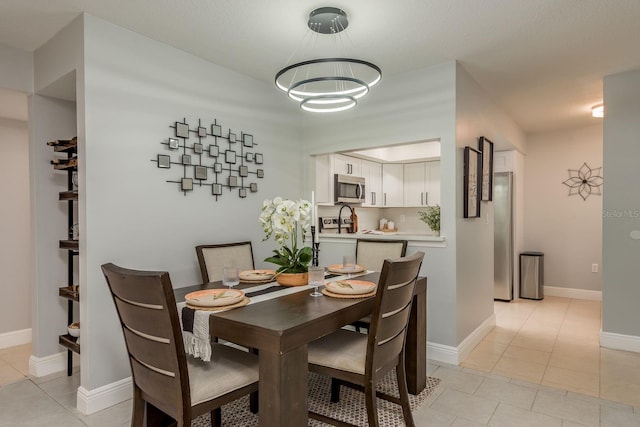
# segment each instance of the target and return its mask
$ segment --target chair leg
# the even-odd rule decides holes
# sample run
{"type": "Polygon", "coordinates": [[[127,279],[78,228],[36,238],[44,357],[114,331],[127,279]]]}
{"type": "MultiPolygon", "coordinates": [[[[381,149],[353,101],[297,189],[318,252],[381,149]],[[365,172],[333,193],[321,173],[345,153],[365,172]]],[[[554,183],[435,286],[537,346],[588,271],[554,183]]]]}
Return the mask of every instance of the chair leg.
{"type": "Polygon", "coordinates": [[[138,386],[134,386],[133,404],[132,411],[132,416],[131,427],[142,427],[144,424],[145,402],[142,398],[142,393],[138,386]]]}
{"type": "Polygon", "coordinates": [[[376,400],[376,393],[375,384],[372,382],[368,382],[365,386],[364,390],[365,396],[367,413],[368,423],[370,427],[379,427],[379,423],[378,418],[376,400]]]}
{"type": "Polygon", "coordinates": [[[406,427],[416,427],[412,416],[409,400],[407,382],[406,372],[404,366],[404,357],[400,357],[400,363],[396,367],[396,374],[398,386],[398,390],[405,423],[406,427]]]}
{"type": "Polygon", "coordinates": [[[211,427],[221,427],[222,423],[221,422],[221,408],[216,408],[210,412],[211,427]]]}
{"type": "Polygon", "coordinates": [[[146,407],[146,426],[173,426],[178,425],[178,421],[174,419],[157,408],[153,405],[147,402],[146,407]]]}
{"type": "Polygon", "coordinates": [[[340,398],[340,387],[341,383],[338,379],[334,378],[331,378],[331,395],[330,402],[335,403],[339,402],[340,398]]]}

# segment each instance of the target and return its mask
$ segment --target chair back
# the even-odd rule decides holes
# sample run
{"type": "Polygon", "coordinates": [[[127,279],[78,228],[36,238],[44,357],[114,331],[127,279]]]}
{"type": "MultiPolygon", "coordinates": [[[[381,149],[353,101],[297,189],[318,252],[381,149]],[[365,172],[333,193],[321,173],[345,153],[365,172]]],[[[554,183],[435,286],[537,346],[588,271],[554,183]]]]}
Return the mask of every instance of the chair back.
{"type": "Polygon", "coordinates": [[[240,270],[254,270],[254,262],[251,241],[245,242],[195,246],[202,277],[203,283],[213,282],[222,280],[223,274],[223,268],[227,266],[232,266],[236,267],[240,270]]]}
{"type": "Polygon", "coordinates": [[[370,378],[374,378],[378,372],[382,373],[397,365],[399,358],[403,358],[405,342],[416,281],[424,256],[424,252],[418,252],[410,256],[393,260],[388,259],[384,261],[376,295],[376,300],[371,319],[371,323],[368,338],[365,374],[370,378]]]}
{"type": "Polygon", "coordinates": [[[381,271],[385,259],[395,259],[406,256],[407,240],[391,240],[369,239],[357,239],[356,244],[356,264],[362,265],[371,270],[377,271],[381,271]]]}
{"type": "Polygon", "coordinates": [[[110,263],[101,266],[111,292],[123,331],[135,386],[139,388],[144,399],[159,409],[175,418],[177,411],[189,411],[191,406],[187,364],[175,299],[168,272],[141,271],[126,269],[110,263]]]}

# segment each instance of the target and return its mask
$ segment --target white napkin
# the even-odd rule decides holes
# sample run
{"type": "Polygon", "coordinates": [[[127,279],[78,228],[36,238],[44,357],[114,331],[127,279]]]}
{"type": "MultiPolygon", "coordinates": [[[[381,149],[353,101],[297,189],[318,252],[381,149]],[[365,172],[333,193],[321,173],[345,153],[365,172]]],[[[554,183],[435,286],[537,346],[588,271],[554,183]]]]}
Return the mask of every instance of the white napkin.
{"type": "MultiPolygon", "coordinates": [[[[201,310],[194,310],[194,315],[193,332],[183,331],[182,316],[182,309],[186,306],[186,302],[177,303],[178,312],[183,338],[184,347],[186,353],[207,362],[211,360],[211,341],[209,325],[209,316],[217,311],[201,310]]],[[[280,290],[257,296],[251,298],[249,304],[257,303],[259,302],[311,288],[310,286],[298,286],[294,287],[284,287],[280,290]]],[[[269,287],[274,286],[275,282],[243,289],[247,293],[258,291],[269,287]]]]}

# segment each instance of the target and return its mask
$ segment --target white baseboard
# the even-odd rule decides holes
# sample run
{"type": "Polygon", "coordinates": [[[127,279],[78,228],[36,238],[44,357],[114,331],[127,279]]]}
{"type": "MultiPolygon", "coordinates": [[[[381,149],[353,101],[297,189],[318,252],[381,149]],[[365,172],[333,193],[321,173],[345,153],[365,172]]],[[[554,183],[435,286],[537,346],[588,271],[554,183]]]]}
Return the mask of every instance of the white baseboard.
{"type": "Polygon", "coordinates": [[[487,319],[470,334],[458,345],[458,363],[464,361],[472,351],[496,325],[496,317],[494,312],[487,319]]]}
{"type": "Polygon", "coordinates": [[[77,395],[77,409],[85,415],[89,415],[120,403],[132,398],[133,394],[132,378],[128,377],[123,379],[92,390],[88,390],[82,386],[78,388],[77,395]]]}
{"type": "Polygon", "coordinates": [[[558,287],[544,286],[544,295],[570,298],[577,299],[598,301],[602,301],[602,291],[595,291],[579,289],[558,287]]]}
{"type": "Polygon", "coordinates": [[[65,351],[48,356],[42,357],[38,357],[31,355],[29,359],[29,374],[35,377],[41,377],[65,370],[67,365],[67,356],[65,351]]]}
{"type": "Polygon", "coordinates": [[[432,360],[449,364],[456,365],[458,364],[458,351],[456,347],[444,345],[439,343],[427,342],[427,358],[432,360]]]}
{"type": "MultiPolygon", "coordinates": [[[[49,356],[42,357],[38,357],[31,355],[29,359],[29,374],[35,377],[41,377],[55,373],[62,372],[67,370],[67,351],[63,351],[49,356]]],[[[80,360],[79,355],[73,353],[73,367],[80,366],[80,360]]]]}
{"type": "Polygon", "coordinates": [[[32,332],[31,328],[26,329],[8,332],[0,334],[0,349],[3,349],[20,345],[26,344],[31,342],[32,338],[32,332]]]}
{"type": "Polygon", "coordinates": [[[625,335],[608,332],[601,331],[600,336],[600,343],[601,347],[628,351],[640,353],[640,337],[638,336],[625,335]]]}
{"type": "Polygon", "coordinates": [[[455,365],[461,363],[482,340],[496,325],[496,318],[494,313],[479,326],[470,334],[456,347],[431,342],[427,342],[427,357],[432,360],[455,365]]]}

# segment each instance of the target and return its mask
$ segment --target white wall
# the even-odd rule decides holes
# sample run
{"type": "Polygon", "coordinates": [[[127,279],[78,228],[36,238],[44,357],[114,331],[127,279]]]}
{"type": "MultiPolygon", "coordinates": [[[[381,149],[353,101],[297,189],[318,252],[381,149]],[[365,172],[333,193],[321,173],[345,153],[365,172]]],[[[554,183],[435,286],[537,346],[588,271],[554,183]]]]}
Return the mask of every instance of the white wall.
{"type": "Polygon", "coordinates": [[[525,161],[527,173],[525,181],[525,250],[544,252],[544,276],[545,286],[600,291],[602,283],[602,272],[592,273],[592,264],[602,265],[602,195],[593,195],[584,200],[578,195],[569,196],[569,188],[562,183],[569,178],[569,169],[578,170],[585,163],[593,169],[603,167],[602,124],[594,119],[594,125],[581,128],[538,133],[528,135],[528,149],[525,161]]]}
{"type": "MultiPolygon", "coordinates": [[[[175,288],[200,282],[194,246],[205,243],[252,240],[257,266],[266,265],[262,261],[274,247],[273,241],[262,242],[258,219],[263,199],[280,195],[296,199],[302,195],[302,178],[304,167],[296,109],[272,86],[237,74],[178,50],[90,16],[85,16],[85,87],[84,91],[86,135],[80,158],[81,211],[81,281],[86,289],[82,302],[81,322],[83,326],[82,345],[82,388],[91,390],[129,376],[129,365],[125,358],[122,335],[108,290],[100,269],[101,264],[111,262],[133,268],[169,271],[175,288]],[[194,127],[199,117],[209,124],[216,118],[225,133],[230,129],[252,134],[260,152],[264,153],[265,178],[258,181],[258,193],[250,193],[246,199],[240,199],[235,192],[227,192],[216,202],[209,189],[197,188],[186,196],[174,185],[165,181],[181,176],[180,168],[160,169],[151,161],[159,153],[169,152],[159,143],[174,135],[170,125],[184,117],[194,127]]],[[[204,142],[209,145],[213,140],[209,137],[204,142]]]]}
{"type": "MultiPolygon", "coordinates": [[[[0,248],[0,293],[6,297],[0,299],[0,334],[28,329],[31,327],[30,270],[29,174],[28,139],[27,123],[23,121],[5,119],[0,117],[0,200],[0,234],[2,241],[0,248]]],[[[0,348],[2,348],[2,343],[0,338],[0,348]]]]}
{"type": "MultiPolygon", "coordinates": [[[[451,62],[437,66],[387,77],[364,98],[355,109],[338,114],[304,114],[304,135],[306,154],[335,152],[429,140],[441,140],[441,195],[442,218],[441,235],[446,237],[446,248],[425,248],[426,255],[421,272],[428,277],[428,342],[451,347],[457,346],[455,311],[456,307],[456,276],[455,253],[456,248],[455,193],[456,178],[455,173],[456,152],[455,147],[455,63],[451,62]]],[[[313,171],[314,164],[309,156],[309,170],[313,171]]],[[[310,194],[312,181],[307,187],[310,194]]]]}
{"type": "Polygon", "coordinates": [[[493,214],[493,206],[491,202],[481,202],[481,218],[463,218],[463,152],[465,145],[478,149],[478,138],[484,135],[498,147],[526,148],[524,135],[515,122],[493,103],[489,96],[458,63],[456,75],[456,145],[457,161],[455,171],[458,178],[455,190],[456,199],[457,239],[457,343],[459,344],[493,315],[493,290],[494,276],[493,243],[494,237],[493,214]]]}
{"type": "Polygon", "coordinates": [[[635,345],[635,351],[640,351],[640,312],[637,305],[640,300],[640,287],[637,282],[640,275],[640,205],[640,193],[637,188],[640,177],[638,162],[640,158],[640,144],[638,140],[640,133],[640,70],[606,76],[604,80],[604,102],[606,107],[604,122],[604,167],[606,172],[603,202],[603,333],[629,337],[635,345]]]}

